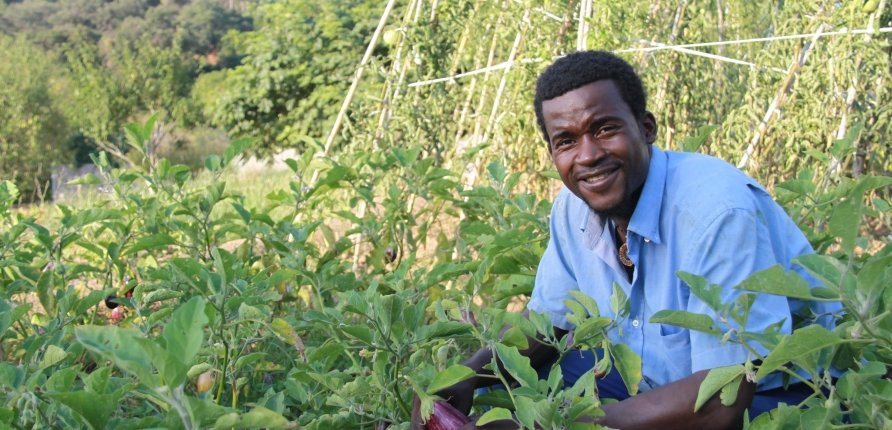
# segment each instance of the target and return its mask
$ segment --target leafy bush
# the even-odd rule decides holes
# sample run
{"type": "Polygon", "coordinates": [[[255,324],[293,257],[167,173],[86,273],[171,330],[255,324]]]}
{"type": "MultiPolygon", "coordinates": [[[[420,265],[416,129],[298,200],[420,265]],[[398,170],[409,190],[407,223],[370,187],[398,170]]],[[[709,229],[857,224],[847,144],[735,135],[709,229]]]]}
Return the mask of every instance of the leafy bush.
{"type": "MultiPolygon", "coordinates": [[[[225,166],[250,144],[242,139],[205,162],[214,180],[196,183],[187,167],[161,159],[142,168],[110,169],[105,155],[95,158],[111,191],[106,202],[79,209],[60,205],[57,226],[50,229],[10,209],[18,191],[7,181],[0,188],[0,349],[0,422],[17,426],[120,428],[252,428],[362,428],[386,421],[405,428],[413,395],[421,396],[423,410],[432,408],[433,392],[474,374],[456,361],[481,345],[492,346],[511,377],[520,384],[502,393],[478,397],[477,408],[489,405],[483,420],[510,418],[527,427],[560,427],[600,412],[593,372],[566,388],[555,365],[542,381],[518,351],[534,333],[565,354],[571,348],[604,347],[608,352],[599,367],[615,367],[630,388],[641,378],[639,357],[622,345],[610,345],[605,334],[626,311],[627,300],[617,288],[609,318],[603,317],[591,299],[578,294],[571,318],[578,327],[572,336],[557,340],[546,317],[534,314],[528,321],[510,310],[530,291],[536,264],[546,242],[548,202],[515,190],[522,177],[493,162],[487,169],[487,182],[462,192],[456,174],[423,157],[417,146],[372,152],[348,166],[307,154],[288,162],[295,175],[287,190],[271,191],[261,205],[246,208],[244,195],[229,190],[223,179],[225,166]],[[352,237],[361,232],[369,252],[356,255],[352,237]],[[363,213],[343,208],[372,203],[381,211],[363,213]],[[371,166],[372,175],[359,174],[362,166],[371,166]],[[500,335],[505,322],[516,327],[500,335]]],[[[787,337],[776,333],[717,332],[729,342],[756,340],[772,351],[761,362],[713,370],[700,390],[706,397],[726,386],[780,370],[797,379],[788,362],[807,370],[815,394],[801,407],[785,406],[750,423],[751,429],[798,424],[807,427],[846,423],[880,428],[887,422],[890,380],[882,378],[892,361],[889,308],[892,246],[872,254],[856,251],[860,219],[872,211],[861,199],[891,185],[890,178],[868,177],[821,188],[802,181],[785,184],[791,202],[805,198],[828,202],[814,218],[830,220],[825,234],[838,239],[829,254],[801,257],[800,261],[824,286],[810,290],[801,279],[770,268],[737,286],[743,290],[817,300],[840,299],[847,309],[834,332],[807,323],[787,337]],[[825,370],[831,362],[846,373],[835,383],[825,370]]],[[[692,293],[703,297],[729,321],[744,321],[747,292],[737,303],[712,303],[706,281],[691,277],[692,293]]],[[[665,312],[660,321],[699,330],[712,330],[695,315],[665,312]]],[[[148,144],[152,121],[127,127],[132,143],[148,144]]]]}

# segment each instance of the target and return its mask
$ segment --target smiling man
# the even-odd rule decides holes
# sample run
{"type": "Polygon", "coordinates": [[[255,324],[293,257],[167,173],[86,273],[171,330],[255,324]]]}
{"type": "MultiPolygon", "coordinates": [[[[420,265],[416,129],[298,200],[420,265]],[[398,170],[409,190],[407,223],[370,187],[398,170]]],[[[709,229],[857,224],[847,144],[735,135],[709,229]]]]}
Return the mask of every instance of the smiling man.
{"type": "MultiPolygon", "coordinates": [[[[724,407],[716,396],[695,414],[693,410],[698,390],[709,369],[741,363],[758,358],[745,348],[710,335],[674,326],[648,322],[654,313],[667,309],[715,315],[676,275],[679,270],[699,275],[722,287],[721,300],[726,303],[735,300],[739,292],[733,288],[751,274],[777,264],[792,270],[792,258],[813,251],[802,232],[758,183],[724,161],[705,155],[664,151],[656,147],[657,120],[646,108],[646,96],[639,77],[628,63],[605,51],[577,52],[555,61],[538,79],[534,103],[539,125],[564,187],[554,202],[550,222],[550,239],[540,264],[528,309],[549,315],[560,335],[572,329],[565,300],[573,300],[570,291],[581,291],[596,300],[603,316],[608,316],[613,285],[618,283],[629,299],[629,315],[609,334],[611,342],[625,344],[641,357],[643,378],[637,395],[630,396],[615,371],[598,381],[600,395],[621,400],[605,406],[601,424],[617,429],[720,429],[740,427],[745,409],[753,416],[776,407],[779,401],[796,405],[811,392],[795,385],[785,391],[778,376],[769,376],[757,384],[743,381],[734,404],[724,407]]],[[[785,334],[790,332],[793,315],[807,304],[779,296],[759,295],[752,305],[746,331],[759,332],[776,323],[785,334]]],[[[566,385],[593,368],[596,358],[590,351],[569,354],[561,364],[566,385]]],[[[485,378],[473,378],[439,394],[466,412],[471,403],[473,389],[487,383],[485,378]]],[[[554,352],[536,342],[525,352],[534,364],[546,365],[554,352]]],[[[492,354],[482,349],[465,363],[479,372],[492,354]]],[[[829,315],[839,306],[809,304],[816,315],[829,315]]],[[[750,345],[762,354],[767,352],[758,345],[750,345]]]]}

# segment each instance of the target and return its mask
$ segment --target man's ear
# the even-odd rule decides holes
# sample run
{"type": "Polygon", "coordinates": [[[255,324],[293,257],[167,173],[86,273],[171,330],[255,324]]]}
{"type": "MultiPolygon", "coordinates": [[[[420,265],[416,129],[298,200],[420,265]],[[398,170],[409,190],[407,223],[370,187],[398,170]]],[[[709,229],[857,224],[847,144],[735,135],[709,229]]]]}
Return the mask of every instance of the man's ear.
{"type": "Polygon", "coordinates": [[[654,115],[647,110],[639,121],[639,124],[643,130],[646,143],[651,144],[655,142],[657,135],[657,123],[654,115]]]}

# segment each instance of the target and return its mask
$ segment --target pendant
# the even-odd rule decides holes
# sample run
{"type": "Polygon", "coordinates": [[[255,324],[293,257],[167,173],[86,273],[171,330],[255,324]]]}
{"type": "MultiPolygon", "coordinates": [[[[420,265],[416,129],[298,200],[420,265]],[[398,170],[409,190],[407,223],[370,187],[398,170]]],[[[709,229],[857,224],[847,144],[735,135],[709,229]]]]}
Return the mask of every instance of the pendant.
{"type": "Polygon", "coordinates": [[[631,267],[634,265],[633,261],[629,258],[628,253],[628,248],[626,243],[623,243],[620,247],[618,252],[620,260],[623,265],[627,267],[631,267]]]}

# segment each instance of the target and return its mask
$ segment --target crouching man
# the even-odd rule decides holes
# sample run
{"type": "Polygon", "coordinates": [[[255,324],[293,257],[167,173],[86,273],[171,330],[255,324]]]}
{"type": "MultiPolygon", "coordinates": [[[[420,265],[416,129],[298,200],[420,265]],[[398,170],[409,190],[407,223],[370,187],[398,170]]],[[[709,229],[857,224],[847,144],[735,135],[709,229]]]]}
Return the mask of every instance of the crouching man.
{"type": "MultiPolygon", "coordinates": [[[[666,309],[715,315],[676,275],[679,270],[699,275],[722,287],[721,301],[732,302],[740,293],[732,288],[753,273],[777,264],[792,270],[792,258],[814,251],[797,226],[757,182],[726,162],[705,155],[664,151],[655,146],[658,122],[646,106],[646,95],[638,75],[628,63],[608,52],[592,51],[571,54],[556,61],[538,79],[534,103],[538,122],[563,185],[551,211],[549,243],[540,263],[528,309],[549,315],[559,334],[572,330],[564,300],[571,299],[570,291],[581,291],[594,299],[606,317],[613,284],[618,283],[629,297],[630,315],[610,334],[611,342],[625,344],[641,357],[643,378],[637,395],[631,397],[615,373],[598,380],[600,396],[616,398],[620,402],[604,405],[599,424],[618,429],[720,429],[740,427],[745,409],[752,417],[776,407],[779,401],[795,405],[811,392],[795,385],[784,391],[779,375],[767,377],[757,384],[743,380],[735,403],[723,407],[717,395],[695,414],[694,407],[700,385],[709,369],[743,363],[756,358],[744,347],[710,335],[674,326],[648,322],[654,313],[666,309]]],[[[746,331],[757,332],[780,322],[782,333],[790,333],[793,316],[804,304],[784,297],[760,294],[752,305],[746,331]]],[[[463,412],[468,412],[475,389],[492,382],[492,378],[474,378],[438,393],[463,412]]],[[[567,385],[594,366],[594,353],[570,353],[561,364],[567,385]]],[[[525,353],[536,367],[554,360],[554,351],[534,341],[525,353]]],[[[482,349],[464,363],[481,374],[492,356],[491,351],[482,349]]],[[[834,302],[817,311],[826,315],[840,307],[834,302]]]]}

